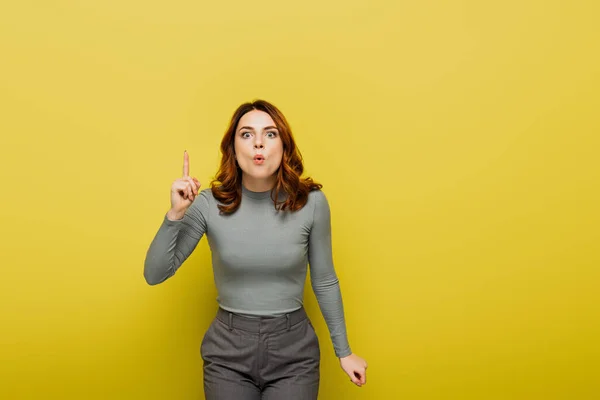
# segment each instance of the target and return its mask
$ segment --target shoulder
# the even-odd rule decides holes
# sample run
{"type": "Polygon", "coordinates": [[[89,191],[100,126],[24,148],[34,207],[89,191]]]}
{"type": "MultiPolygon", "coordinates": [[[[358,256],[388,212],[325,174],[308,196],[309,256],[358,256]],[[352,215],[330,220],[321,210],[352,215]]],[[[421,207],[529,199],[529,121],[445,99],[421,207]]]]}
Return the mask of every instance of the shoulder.
{"type": "Polygon", "coordinates": [[[215,200],[213,196],[211,188],[205,188],[200,191],[194,200],[191,207],[203,212],[208,210],[209,207],[213,204],[215,200]]]}
{"type": "Polygon", "coordinates": [[[194,202],[199,201],[209,203],[214,200],[214,199],[211,188],[205,188],[201,190],[200,190],[194,202]]]}
{"type": "Polygon", "coordinates": [[[327,202],[327,198],[325,194],[322,189],[317,189],[310,191],[308,195],[308,202],[316,204],[317,203],[327,202]]]}
{"type": "Polygon", "coordinates": [[[313,190],[308,194],[308,198],[307,205],[310,205],[313,210],[315,214],[324,213],[329,213],[329,202],[327,197],[325,193],[320,189],[316,189],[318,190],[313,190]]]}
{"type": "Polygon", "coordinates": [[[202,189],[199,193],[199,195],[204,197],[208,199],[214,199],[213,195],[212,190],[210,187],[202,189]]]}

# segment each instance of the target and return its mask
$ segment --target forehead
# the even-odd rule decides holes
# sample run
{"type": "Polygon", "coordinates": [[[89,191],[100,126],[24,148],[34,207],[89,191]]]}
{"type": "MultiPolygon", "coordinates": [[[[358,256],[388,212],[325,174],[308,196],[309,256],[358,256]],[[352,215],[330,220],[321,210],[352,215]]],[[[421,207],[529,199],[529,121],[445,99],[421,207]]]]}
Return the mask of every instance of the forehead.
{"type": "Polygon", "coordinates": [[[258,110],[253,110],[243,115],[241,119],[239,120],[237,128],[244,126],[250,126],[256,129],[260,129],[266,126],[276,126],[276,125],[271,117],[268,113],[258,110]]]}

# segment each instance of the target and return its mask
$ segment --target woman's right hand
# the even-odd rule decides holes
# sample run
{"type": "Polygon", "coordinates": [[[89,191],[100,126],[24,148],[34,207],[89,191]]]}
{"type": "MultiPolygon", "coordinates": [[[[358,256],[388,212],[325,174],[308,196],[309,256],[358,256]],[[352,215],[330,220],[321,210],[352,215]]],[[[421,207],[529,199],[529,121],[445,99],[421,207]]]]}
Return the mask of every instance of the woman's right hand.
{"type": "Polygon", "coordinates": [[[174,181],[171,187],[171,208],[167,214],[167,218],[174,220],[182,219],[187,209],[192,203],[195,198],[198,195],[201,184],[195,177],[189,177],[189,157],[188,152],[184,151],[183,177],[174,181]]]}

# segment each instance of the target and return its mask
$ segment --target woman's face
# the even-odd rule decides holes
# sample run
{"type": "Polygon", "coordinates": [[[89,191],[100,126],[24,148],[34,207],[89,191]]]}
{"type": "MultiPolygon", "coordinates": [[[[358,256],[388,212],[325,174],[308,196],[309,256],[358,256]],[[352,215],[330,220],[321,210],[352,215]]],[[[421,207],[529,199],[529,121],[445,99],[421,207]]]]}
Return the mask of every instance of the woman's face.
{"type": "Polygon", "coordinates": [[[242,170],[245,180],[257,183],[264,181],[264,183],[274,183],[276,173],[281,163],[283,154],[283,145],[277,129],[273,120],[269,114],[265,112],[257,110],[252,110],[241,117],[236,128],[234,144],[234,149],[238,164],[242,170]]]}

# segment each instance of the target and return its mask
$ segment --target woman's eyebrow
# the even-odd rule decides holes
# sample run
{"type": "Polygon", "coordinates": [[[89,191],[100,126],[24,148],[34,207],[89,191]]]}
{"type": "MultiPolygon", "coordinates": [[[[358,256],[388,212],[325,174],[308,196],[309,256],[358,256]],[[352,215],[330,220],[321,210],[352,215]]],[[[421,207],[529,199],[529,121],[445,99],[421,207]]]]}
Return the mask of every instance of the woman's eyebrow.
{"type": "MultiPolygon", "coordinates": [[[[249,126],[244,126],[238,129],[240,130],[245,129],[254,130],[254,128],[249,126]]],[[[268,126],[263,129],[263,130],[272,129],[278,130],[276,126],[268,126]]]]}

